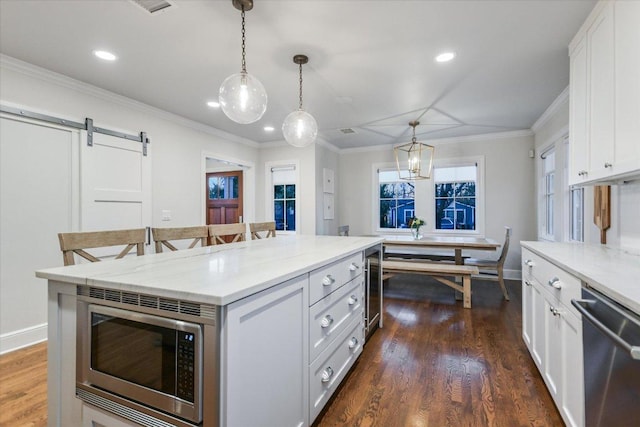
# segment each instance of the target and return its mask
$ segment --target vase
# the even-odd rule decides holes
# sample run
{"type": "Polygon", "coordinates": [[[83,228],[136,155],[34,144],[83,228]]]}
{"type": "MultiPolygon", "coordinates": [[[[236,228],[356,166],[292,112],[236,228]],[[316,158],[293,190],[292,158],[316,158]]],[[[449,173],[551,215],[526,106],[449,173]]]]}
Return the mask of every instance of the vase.
{"type": "Polygon", "coordinates": [[[417,240],[421,238],[422,237],[420,234],[420,229],[418,226],[417,228],[413,228],[411,229],[414,240],[417,240]]]}

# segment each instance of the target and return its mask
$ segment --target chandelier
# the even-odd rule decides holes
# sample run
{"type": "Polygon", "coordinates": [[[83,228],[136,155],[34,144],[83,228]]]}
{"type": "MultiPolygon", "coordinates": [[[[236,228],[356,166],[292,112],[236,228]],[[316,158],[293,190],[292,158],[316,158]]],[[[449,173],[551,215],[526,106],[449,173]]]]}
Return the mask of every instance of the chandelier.
{"type": "Polygon", "coordinates": [[[299,109],[289,114],[285,119],[282,126],[283,135],[286,141],[293,146],[298,147],[304,147],[313,143],[317,137],[318,127],[315,118],[310,114],[303,110],[303,106],[302,85],[303,81],[302,76],[302,65],[308,63],[308,58],[306,55],[298,54],[293,57],[293,62],[299,65],[299,109]]]}
{"type": "Polygon", "coordinates": [[[253,7],[253,0],[232,0],[233,6],[237,9],[241,11],[242,25],[242,65],[241,72],[232,75],[226,78],[220,87],[219,92],[219,103],[225,115],[235,122],[242,124],[247,124],[252,123],[260,119],[265,113],[267,106],[267,95],[264,87],[258,79],[248,73],[246,68],[245,35],[245,11],[250,11],[253,7]]]}
{"type": "Polygon", "coordinates": [[[410,143],[405,144],[394,147],[394,152],[396,160],[399,178],[406,180],[430,179],[433,164],[434,146],[416,141],[415,130],[416,126],[420,124],[417,120],[408,123],[413,129],[413,135],[410,143]]]}

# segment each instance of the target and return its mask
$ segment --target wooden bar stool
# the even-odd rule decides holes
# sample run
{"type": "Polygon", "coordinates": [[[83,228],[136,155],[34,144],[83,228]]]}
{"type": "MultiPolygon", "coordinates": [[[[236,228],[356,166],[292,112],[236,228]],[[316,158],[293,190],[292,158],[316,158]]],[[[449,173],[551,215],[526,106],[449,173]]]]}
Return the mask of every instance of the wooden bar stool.
{"type": "Polygon", "coordinates": [[[170,241],[193,239],[188,247],[189,249],[193,248],[200,243],[200,246],[207,246],[207,241],[209,234],[207,226],[195,226],[191,227],[163,228],[152,228],[152,233],[155,244],[155,253],[161,253],[164,246],[173,252],[179,250],[170,241]]]}
{"type": "Polygon", "coordinates": [[[272,237],[276,237],[276,225],[274,221],[270,222],[250,223],[249,226],[252,240],[272,237]],[[267,233],[263,235],[259,233],[267,233]]]}
{"type": "Polygon", "coordinates": [[[246,225],[243,223],[234,223],[232,224],[216,224],[208,226],[209,236],[211,245],[230,243],[246,240],[246,225]]]}
{"type": "Polygon", "coordinates": [[[63,253],[64,266],[75,265],[74,253],[87,260],[93,262],[99,262],[99,258],[85,251],[87,249],[108,247],[125,245],[125,248],[114,258],[118,259],[122,258],[126,255],[135,247],[138,256],[144,255],[144,245],[146,241],[146,230],[143,228],[139,229],[115,230],[106,231],[58,233],[60,248],[63,253]]]}

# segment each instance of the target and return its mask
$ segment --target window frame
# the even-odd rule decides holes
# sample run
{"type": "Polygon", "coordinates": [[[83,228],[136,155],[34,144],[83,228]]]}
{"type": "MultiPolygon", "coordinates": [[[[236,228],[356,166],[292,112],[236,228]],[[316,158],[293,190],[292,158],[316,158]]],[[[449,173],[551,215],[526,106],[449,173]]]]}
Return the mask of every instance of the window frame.
{"type": "Polygon", "coordinates": [[[558,203],[558,193],[557,189],[558,183],[559,172],[558,150],[555,142],[546,146],[541,150],[538,175],[538,180],[539,184],[538,189],[538,231],[539,239],[549,241],[557,241],[555,236],[558,225],[557,214],[559,209],[561,209],[561,203],[558,203]],[[545,171],[545,160],[551,153],[554,157],[553,180],[552,194],[547,192],[549,175],[545,171]],[[552,213],[548,209],[548,200],[553,200],[552,213]],[[551,218],[551,233],[549,233],[549,228],[548,219],[551,218]]]}
{"type": "MultiPolygon", "coordinates": [[[[435,183],[432,172],[431,179],[415,180],[415,195],[414,202],[415,216],[424,219],[427,224],[421,228],[424,234],[449,236],[453,235],[464,236],[483,237],[485,232],[485,156],[465,156],[450,158],[434,159],[432,168],[476,165],[476,230],[435,230],[435,183]]],[[[379,171],[397,170],[396,163],[377,163],[372,165],[373,184],[372,201],[372,233],[384,235],[401,234],[410,234],[410,229],[394,229],[380,228],[379,214],[380,208],[379,188],[380,184],[379,177],[379,171]]]]}
{"type": "MultiPolygon", "coordinates": [[[[382,184],[380,181],[380,172],[397,172],[397,167],[382,167],[376,169],[375,190],[376,208],[374,212],[374,227],[376,232],[381,233],[394,233],[410,232],[409,228],[396,227],[394,228],[384,228],[380,227],[380,204],[381,200],[380,195],[380,187],[382,184]]],[[[414,182],[414,187],[413,191],[414,195],[413,199],[414,201],[414,205],[412,217],[416,216],[416,209],[415,205],[416,195],[416,186],[414,182]]],[[[398,180],[392,183],[405,183],[409,181],[398,178],[398,180]]],[[[393,200],[398,200],[397,198],[393,198],[393,200]]]]}
{"type": "Polygon", "coordinates": [[[296,182],[288,183],[286,185],[296,185],[295,210],[295,230],[278,230],[276,234],[283,235],[294,235],[299,233],[301,221],[300,217],[301,213],[300,206],[300,169],[298,160],[283,160],[281,161],[264,162],[265,170],[265,221],[275,221],[274,202],[274,186],[286,183],[282,183],[275,184],[273,178],[273,173],[272,169],[289,168],[293,168],[296,182]]]}

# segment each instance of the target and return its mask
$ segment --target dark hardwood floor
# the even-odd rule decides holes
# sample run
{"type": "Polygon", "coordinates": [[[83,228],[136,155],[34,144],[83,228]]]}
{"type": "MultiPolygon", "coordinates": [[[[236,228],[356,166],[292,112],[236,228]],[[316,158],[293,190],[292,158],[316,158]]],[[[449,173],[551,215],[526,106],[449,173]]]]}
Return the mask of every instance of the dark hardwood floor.
{"type": "Polygon", "coordinates": [[[461,301],[454,301],[453,291],[425,276],[402,275],[391,278],[385,291],[385,312],[384,327],[376,332],[365,346],[363,354],[335,397],[315,423],[315,427],[342,426],[418,427],[435,426],[562,426],[563,422],[521,338],[521,302],[520,281],[507,282],[511,301],[504,301],[497,282],[473,280],[472,309],[463,309],[461,301]]]}
{"type": "MultiPolygon", "coordinates": [[[[562,421],[521,338],[521,298],[519,282],[508,282],[511,302],[504,301],[497,283],[473,280],[473,309],[463,309],[461,301],[455,302],[452,290],[424,276],[397,276],[391,279],[385,292],[385,326],[373,335],[353,370],[328,406],[315,423],[315,427],[342,426],[415,427],[474,426],[563,426],[562,421]]],[[[46,426],[46,343],[0,356],[0,426],[46,426]]]]}

